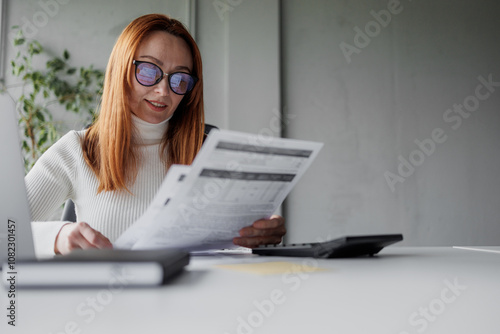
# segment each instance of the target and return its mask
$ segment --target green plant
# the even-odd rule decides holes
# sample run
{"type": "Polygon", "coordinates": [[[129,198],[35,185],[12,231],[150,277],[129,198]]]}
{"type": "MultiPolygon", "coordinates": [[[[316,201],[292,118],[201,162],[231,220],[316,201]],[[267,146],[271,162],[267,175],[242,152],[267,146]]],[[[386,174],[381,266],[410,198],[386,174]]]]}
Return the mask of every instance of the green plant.
{"type": "Polygon", "coordinates": [[[43,54],[47,54],[41,44],[35,40],[26,40],[18,26],[14,26],[17,32],[13,45],[18,49],[17,55],[11,62],[12,74],[21,79],[21,83],[7,86],[5,88],[21,87],[21,94],[17,100],[17,108],[21,130],[24,135],[22,139],[22,147],[25,159],[25,166],[28,171],[40,156],[60,137],[59,126],[53,119],[51,110],[61,104],[66,110],[82,115],[85,122],[91,122],[95,116],[95,111],[102,88],[104,75],[103,71],[93,68],[93,66],[76,68],[69,65],[70,53],[65,49],[61,57],[50,57],[46,63],[44,69],[37,69],[33,67],[33,58],[43,54]]]}

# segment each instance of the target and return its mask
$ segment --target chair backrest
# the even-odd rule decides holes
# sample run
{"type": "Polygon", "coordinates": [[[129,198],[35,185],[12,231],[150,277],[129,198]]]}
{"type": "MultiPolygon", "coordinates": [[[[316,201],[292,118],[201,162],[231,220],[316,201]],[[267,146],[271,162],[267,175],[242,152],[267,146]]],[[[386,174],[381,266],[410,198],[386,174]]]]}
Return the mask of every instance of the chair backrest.
{"type": "Polygon", "coordinates": [[[217,129],[219,128],[215,126],[210,124],[205,124],[204,133],[206,135],[208,135],[213,129],[217,129]]]}
{"type": "Polygon", "coordinates": [[[70,199],[68,199],[65,203],[61,218],[62,221],[72,222],[76,222],[77,218],[76,215],[74,202],[70,199]]]}

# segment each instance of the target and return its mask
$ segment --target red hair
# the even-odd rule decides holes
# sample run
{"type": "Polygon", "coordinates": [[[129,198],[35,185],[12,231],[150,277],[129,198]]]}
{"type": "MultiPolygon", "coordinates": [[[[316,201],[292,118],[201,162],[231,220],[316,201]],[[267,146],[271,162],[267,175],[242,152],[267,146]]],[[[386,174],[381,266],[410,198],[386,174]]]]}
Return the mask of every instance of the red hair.
{"type": "Polygon", "coordinates": [[[85,134],[82,140],[82,148],[85,160],[97,176],[99,181],[98,194],[102,191],[127,190],[127,184],[134,181],[137,174],[138,164],[138,156],[135,151],[132,138],[133,129],[131,113],[128,102],[127,93],[131,87],[131,81],[133,68],[132,63],[134,55],[142,40],[150,33],[154,31],[164,31],[181,38],[189,45],[193,59],[193,67],[192,74],[199,79],[193,90],[184,96],[169,122],[168,130],[164,136],[161,152],[165,161],[167,168],[174,164],[191,164],[202,144],[204,123],[202,67],[201,55],[195,41],[182,23],[165,15],[155,14],[149,14],[137,18],[127,26],[119,37],[111,53],[106,71],[103,91],[98,118],[85,134]]]}

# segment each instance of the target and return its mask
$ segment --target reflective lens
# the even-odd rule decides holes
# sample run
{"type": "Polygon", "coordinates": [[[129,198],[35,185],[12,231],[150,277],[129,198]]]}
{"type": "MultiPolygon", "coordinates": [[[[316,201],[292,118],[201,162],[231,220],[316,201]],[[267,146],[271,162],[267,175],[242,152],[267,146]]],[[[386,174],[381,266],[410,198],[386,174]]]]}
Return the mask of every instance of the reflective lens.
{"type": "Polygon", "coordinates": [[[136,62],[136,78],[139,83],[146,86],[150,86],[154,85],[162,79],[163,73],[160,68],[155,65],[151,63],[140,63],[136,62]]]}
{"type": "Polygon", "coordinates": [[[148,62],[136,61],[135,59],[133,62],[136,66],[135,76],[137,81],[144,86],[152,86],[159,83],[164,78],[162,77],[167,76],[170,89],[175,93],[182,96],[192,90],[197,80],[197,78],[185,72],[176,72],[168,74],[163,72],[162,69],[155,64],[148,62]]]}
{"type": "Polygon", "coordinates": [[[195,82],[194,78],[190,75],[187,73],[181,72],[177,72],[169,75],[169,83],[170,87],[175,93],[180,94],[185,94],[193,89],[195,82]]]}

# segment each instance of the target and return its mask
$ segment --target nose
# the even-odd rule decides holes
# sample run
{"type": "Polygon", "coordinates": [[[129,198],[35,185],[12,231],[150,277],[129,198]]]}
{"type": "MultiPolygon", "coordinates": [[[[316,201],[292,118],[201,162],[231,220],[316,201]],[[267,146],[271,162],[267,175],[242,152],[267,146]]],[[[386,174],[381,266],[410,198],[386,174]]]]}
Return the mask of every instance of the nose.
{"type": "Polygon", "coordinates": [[[166,96],[170,94],[170,89],[168,81],[168,77],[166,74],[161,81],[153,87],[155,87],[155,92],[161,95],[162,96],[166,96]]]}

